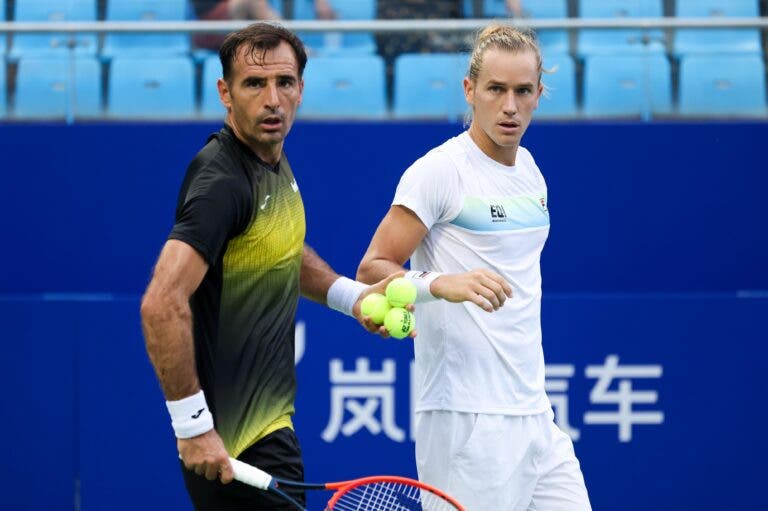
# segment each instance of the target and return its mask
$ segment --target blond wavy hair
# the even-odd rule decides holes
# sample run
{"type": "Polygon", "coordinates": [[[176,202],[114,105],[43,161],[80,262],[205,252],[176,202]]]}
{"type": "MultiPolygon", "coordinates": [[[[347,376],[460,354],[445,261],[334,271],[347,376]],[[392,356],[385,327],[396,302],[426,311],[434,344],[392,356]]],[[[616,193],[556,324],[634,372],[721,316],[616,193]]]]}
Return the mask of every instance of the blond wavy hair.
{"type": "MultiPolygon", "coordinates": [[[[544,69],[542,55],[535,32],[518,28],[500,23],[492,23],[478,32],[475,38],[471,53],[467,77],[475,84],[481,69],[484,55],[486,51],[493,49],[503,50],[512,53],[518,53],[529,52],[533,54],[537,62],[538,80],[541,84],[542,73],[553,73],[555,69],[544,69]]],[[[472,118],[472,110],[470,106],[465,114],[464,125],[468,126],[472,118]]],[[[544,95],[548,94],[548,89],[544,85],[544,95]]]]}
{"type": "Polygon", "coordinates": [[[479,74],[485,52],[491,49],[497,49],[514,53],[519,53],[530,51],[536,58],[538,70],[539,82],[544,71],[541,51],[535,33],[528,30],[523,30],[499,23],[493,23],[478,32],[474,42],[469,64],[468,77],[475,83],[479,74]]]}

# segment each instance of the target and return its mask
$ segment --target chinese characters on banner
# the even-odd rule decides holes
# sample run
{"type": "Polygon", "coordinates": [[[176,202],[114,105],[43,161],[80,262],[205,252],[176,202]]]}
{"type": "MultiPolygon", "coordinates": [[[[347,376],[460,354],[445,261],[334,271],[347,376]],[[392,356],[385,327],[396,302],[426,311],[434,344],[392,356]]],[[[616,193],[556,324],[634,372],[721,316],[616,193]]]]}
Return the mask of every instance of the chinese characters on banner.
{"type": "Polygon", "coordinates": [[[374,436],[383,432],[387,437],[398,442],[404,441],[406,435],[395,423],[395,398],[394,385],[396,377],[395,372],[395,362],[390,359],[384,360],[381,372],[370,372],[369,359],[357,358],[355,371],[344,373],[342,361],[334,358],[330,362],[331,400],[331,413],[329,422],[321,436],[327,443],[332,441],[338,436],[339,430],[345,436],[351,436],[365,426],[374,436]],[[351,412],[351,418],[343,423],[344,410],[351,412]],[[375,418],[377,411],[381,420],[375,418]]]}
{"type": "MultiPolygon", "coordinates": [[[[379,370],[372,370],[369,358],[357,358],[353,369],[345,369],[342,359],[332,359],[329,364],[331,389],[329,419],[321,437],[327,442],[333,442],[340,434],[349,437],[364,429],[373,435],[383,435],[396,442],[405,442],[406,433],[398,424],[395,412],[396,408],[396,362],[391,359],[384,359],[379,370]]],[[[618,441],[629,442],[633,439],[633,427],[643,425],[658,425],[664,423],[664,413],[658,410],[636,409],[636,405],[652,405],[658,402],[658,392],[654,390],[635,390],[635,380],[661,379],[663,373],[661,365],[620,365],[618,355],[612,354],[607,356],[601,365],[588,365],[583,372],[587,379],[596,379],[589,395],[589,404],[598,405],[598,409],[584,412],[583,425],[614,425],[618,427],[618,441]]],[[[557,425],[575,441],[581,438],[583,431],[572,425],[569,410],[569,381],[576,373],[576,367],[568,364],[546,365],[545,389],[551,401],[557,425]]],[[[410,409],[409,422],[413,425],[415,394],[412,360],[409,367],[410,409]]],[[[652,381],[643,386],[654,386],[652,381]]]]}
{"type": "Polygon", "coordinates": [[[608,355],[603,366],[587,366],[585,375],[590,378],[598,378],[590,394],[590,404],[614,404],[618,406],[618,410],[613,412],[595,411],[589,411],[584,414],[584,424],[617,424],[619,428],[619,439],[622,443],[632,441],[632,426],[648,424],[653,425],[662,424],[664,419],[664,412],[654,411],[635,411],[631,408],[636,404],[656,404],[659,395],[654,391],[633,391],[632,379],[649,378],[660,378],[662,374],[662,369],[660,365],[630,365],[620,366],[618,355],[608,355]],[[618,380],[618,390],[608,390],[614,380],[618,380]]]}

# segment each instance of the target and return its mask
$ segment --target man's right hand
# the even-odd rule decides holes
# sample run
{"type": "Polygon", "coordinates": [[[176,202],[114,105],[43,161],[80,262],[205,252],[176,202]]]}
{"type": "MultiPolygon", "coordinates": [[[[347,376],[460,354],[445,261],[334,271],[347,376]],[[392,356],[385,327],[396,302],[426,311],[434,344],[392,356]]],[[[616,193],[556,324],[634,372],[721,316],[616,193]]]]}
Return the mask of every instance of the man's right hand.
{"type": "Polygon", "coordinates": [[[467,301],[474,303],[479,307],[488,312],[492,312],[502,307],[507,298],[512,298],[512,287],[505,279],[495,272],[485,269],[477,269],[465,273],[449,274],[442,275],[433,281],[430,286],[430,292],[436,297],[455,303],[467,301]]]}
{"type": "MultiPolygon", "coordinates": [[[[353,315],[364,328],[371,333],[377,334],[384,338],[389,338],[390,335],[385,326],[375,324],[371,318],[362,315],[361,308],[362,300],[367,296],[374,293],[385,294],[386,288],[389,283],[396,278],[405,276],[405,270],[401,270],[393,273],[377,283],[371,285],[363,291],[353,307],[353,315]]],[[[408,304],[405,308],[411,312],[416,310],[413,304],[408,304]]],[[[418,333],[414,329],[408,336],[414,339],[418,333]]]]}
{"type": "Polygon", "coordinates": [[[214,428],[203,434],[189,439],[177,439],[177,449],[186,468],[210,480],[220,479],[223,484],[229,484],[233,479],[233,471],[229,459],[229,455],[225,448],[222,440],[214,428]]]}

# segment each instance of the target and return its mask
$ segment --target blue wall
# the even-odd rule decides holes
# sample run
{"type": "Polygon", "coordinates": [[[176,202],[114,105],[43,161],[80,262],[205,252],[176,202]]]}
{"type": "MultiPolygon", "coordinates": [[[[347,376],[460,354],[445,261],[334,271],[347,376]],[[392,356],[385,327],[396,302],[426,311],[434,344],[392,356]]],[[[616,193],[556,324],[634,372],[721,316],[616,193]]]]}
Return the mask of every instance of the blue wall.
{"type": "MultiPolygon", "coordinates": [[[[545,291],[695,291],[768,289],[768,228],[768,202],[763,197],[768,184],[762,140],[768,140],[768,124],[533,124],[525,141],[548,180],[552,233],[544,255],[545,291]]],[[[176,194],[187,164],[216,125],[78,125],[72,126],[0,125],[2,200],[0,204],[0,227],[9,246],[0,252],[0,266],[9,272],[0,281],[0,292],[87,292],[140,293],[145,287],[151,266],[172,224],[176,194]]],[[[352,274],[380,218],[385,214],[401,171],[430,147],[461,131],[459,124],[348,124],[300,123],[291,133],[286,149],[299,180],[308,215],[308,240],[340,270],[352,274]],[[339,235],[345,236],[344,251],[336,247],[339,235]]]]}
{"type": "MultiPolygon", "coordinates": [[[[762,483],[768,443],[760,428],[766,421],[768,282],[768,207],[762,197],[768,185],[760,140],[768,140],[767,124],[534,124],[525,139],[548,180],[552,230],[543,258],[544,286],[543,323],[549,382],[567,386],[550,393],[561,405],[556,410],[578,436],[575,444],[596,510],[768,510],[768,490],[762,483]],[[596,424],[590,414],[618,410],[620,381],[654,399],[631,403],[632,413],[661,414],[661,421],[632,419],[623,439],[618,424],[596,424]],[[616,358],[619,365],[607,396],[597,394],[595,374],[616,358]],[[626,368],[657,376],[621,376],[626,368]]],[[[0,340],[3,344],[0,374],[4,463],[0,465],[0,488],[13,509],[74,509],[76,499],[83,510],[187,509],[167,414],[143,346],[137,307],[151,267],[171,225],[177,190],[186,165],[215,125],[131,125],[0,125],[0,219],[4,242],[0,254],[0,340]]],[[[309,479],[346,478],[377,471],[415,476],[410,428],[410,342],[384,341],[363,334],[353,321],[304,300],[299,310],[297,430],[302,441],[309,479]],[[332,359],[354,372],[357,358],[368,360],[372,373],[393,362],[391,393],[395,419],[391,429],[331,431],[334,385],[329,376],[332,359]]],[[[308,214],[308,240],[337,270],[352,275],[371,235],[386,210],[401,170],[426,150],[462,129],[450,124],[361,124],[299,123],[290,136],[287,150],[297,176],[308,214]]],[[[350,425],[352,412],[342,408],[343,424],[350,425]]]]}

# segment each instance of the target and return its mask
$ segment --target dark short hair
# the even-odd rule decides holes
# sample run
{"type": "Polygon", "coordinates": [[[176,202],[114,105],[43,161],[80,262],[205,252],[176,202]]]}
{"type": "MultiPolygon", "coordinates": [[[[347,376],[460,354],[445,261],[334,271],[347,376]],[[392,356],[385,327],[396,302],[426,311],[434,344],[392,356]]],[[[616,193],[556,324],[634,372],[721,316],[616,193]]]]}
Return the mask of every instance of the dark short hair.
{"type": "Polygon", "coordinates": [[[294,33],[277,23],[265,22],[257,22],[237,31],[230,33],[223,42],[219,50],[219,57],[221,62],[224,80],[229,81],[236,56],[241,47],[245,47],[247,52],[255,59],[263,59],[267,51],[275,48],[283,41],[287,42],[293,49],[298,65],[299,76],[301,79],[307,60],[307,53],[301,40],[294,33]]]}

